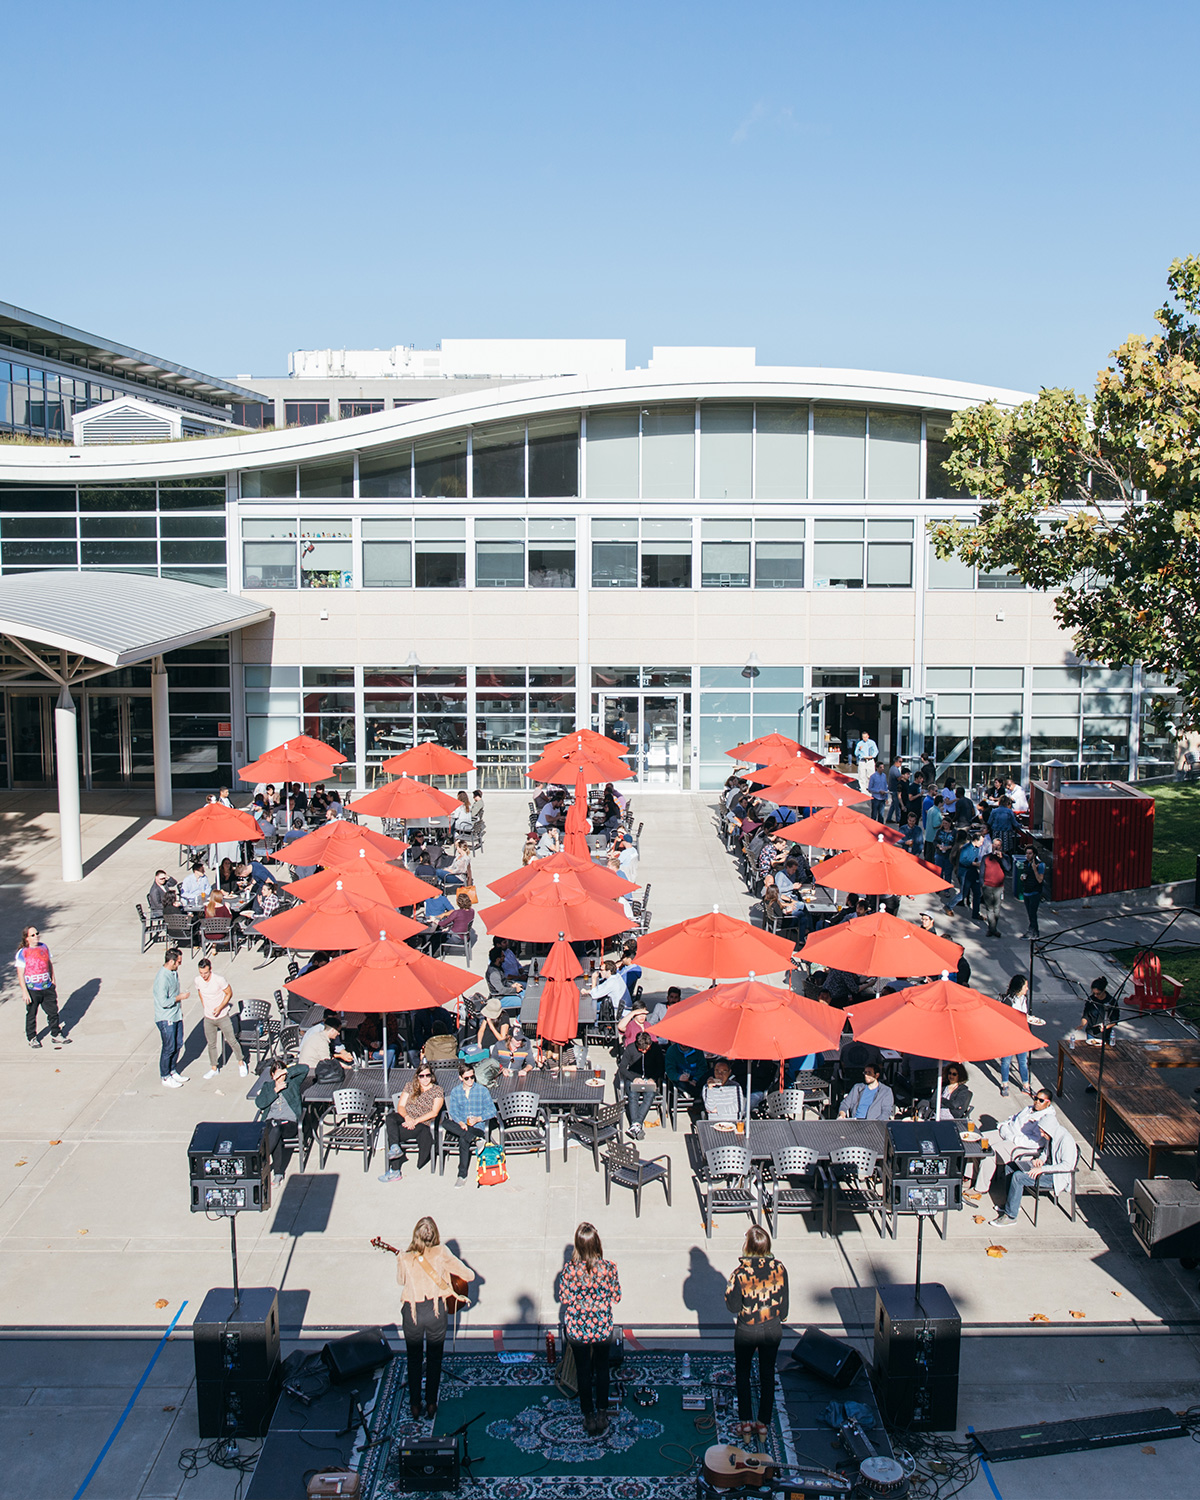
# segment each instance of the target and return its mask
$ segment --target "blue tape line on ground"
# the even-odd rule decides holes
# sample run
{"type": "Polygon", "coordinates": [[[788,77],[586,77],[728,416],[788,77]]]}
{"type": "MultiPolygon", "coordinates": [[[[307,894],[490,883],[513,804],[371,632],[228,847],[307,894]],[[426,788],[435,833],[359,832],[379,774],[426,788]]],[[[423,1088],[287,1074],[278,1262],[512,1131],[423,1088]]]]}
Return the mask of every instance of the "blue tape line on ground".
{"type": "Polygon", "coordinates": [[[186,1299],[180,1306],[162,1337],[116,1424],[83,1482],[73,1496],[73,1500],[79,1500],[92,1480],[127,1418],[148,1377],[187,1304],[186,1299]]]}
{"type": "MultiPolygon", "coordinates": [[[[985,1457],[980,1453],[980,1465],[995,1500],[1003,1500],[995,1482],[989,1465],[985,1457]]],[[[974,1434],[974,1427],[970,1426],[965,1430],[969,1436],[974,1434]]]]}

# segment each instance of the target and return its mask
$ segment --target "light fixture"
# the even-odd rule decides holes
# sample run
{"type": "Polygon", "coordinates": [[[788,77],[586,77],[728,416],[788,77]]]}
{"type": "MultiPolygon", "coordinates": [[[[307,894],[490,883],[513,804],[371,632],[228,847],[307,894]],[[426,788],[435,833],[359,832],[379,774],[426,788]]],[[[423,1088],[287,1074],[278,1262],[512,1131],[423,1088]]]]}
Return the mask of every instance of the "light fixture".
{"type": "Polygon", "coordinates": [[[419,668],[421,664],[418,656],[415,650],[410,650],[405,660],[404,665],[408,668],[415,671],[419,668]]]}
{"type": "Polygon", "coordinates": [[[757,654],[752,651],[749,655],[744,666],[741,671],[741,675],[745,678],[751,680],[756,679],[760,674],[761,668],[761,664],[757,654]]]}
{"type": "Polygon", "coordinates": [[[322,608],[319,613],[319,619],[322,621],[329,621],[329,613],[327,608],[322,608]]]}

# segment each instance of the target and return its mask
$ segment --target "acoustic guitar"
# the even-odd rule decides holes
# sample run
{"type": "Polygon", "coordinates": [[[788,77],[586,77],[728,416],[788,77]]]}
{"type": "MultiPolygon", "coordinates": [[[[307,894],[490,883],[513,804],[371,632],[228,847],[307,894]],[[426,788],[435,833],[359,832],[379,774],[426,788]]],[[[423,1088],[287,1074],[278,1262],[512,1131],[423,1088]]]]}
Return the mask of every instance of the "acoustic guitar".
{"type": "MultiPolygon", "coordinates": [[[[443,1297],[447,1313],[452,1315],[469,1305],[469,1296],[468,1283],[458,1275],[451,1273],[452,1293],[443,1297]]],[[[373,1247],[398,1256],[401,1252],[378,1236],[369,1241],[373,1247]]]]}
{"type": "Polygon", "coordinates": [[[746,1452],[732,1445],[713,1445],[706,1450],[703,1462],[704,1476],[712,1486],[718,1488],[755,1487],[769,1483],[775,1474],[775,1462],[769,1454],[746,1452]]]}

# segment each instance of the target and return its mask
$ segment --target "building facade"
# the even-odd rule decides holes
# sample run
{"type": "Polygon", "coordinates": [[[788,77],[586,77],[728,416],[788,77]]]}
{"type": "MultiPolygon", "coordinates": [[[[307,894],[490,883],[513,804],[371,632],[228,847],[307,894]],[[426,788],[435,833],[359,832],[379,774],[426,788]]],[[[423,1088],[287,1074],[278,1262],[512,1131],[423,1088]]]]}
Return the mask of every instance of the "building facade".
{"type": "MultiPolygon", "coordinates": [[[[661,352],[650,368],[511,383],[292,430],[123,450],[0,449],[0,566],[5,574],[40,569],[113,569],[209,583],[272,605],[273,619],[168,661],[175,784],[213,787],[266,747],[302,730],[341,747],[343,784],[370,787],[384,758],[429,737],[472,755],[484,787],[518,788],[542,744],[579,722],[628,724],[638,781],[665,790],[714,788],[728,775],[727,747],[773,729],[843,752],[865,727],[886,753],[914,757],[924,749],[967,782],[1060,759],[1071,776],[1124,778],[1169,772],[1173,749],[1156,715],[1171,689],[1134,666],[1114,671],[1076,662],[1047,597],[1010,578],[937,560],[926,540],[927,521],[972,511],[944,474],[945,430],[955,411],[982,400],[1021,401],[1022,393],[873,372],[755,366],[752,351],[661,352]]],[[[91,785],[136,784],[150,769],[137,750],[145,667],[85,687],[80,769],[91,785]]],[[[12,658],[5,661],[4,777],[13,785],[38,784],[54,774],[45,707],[12,658]]]]}

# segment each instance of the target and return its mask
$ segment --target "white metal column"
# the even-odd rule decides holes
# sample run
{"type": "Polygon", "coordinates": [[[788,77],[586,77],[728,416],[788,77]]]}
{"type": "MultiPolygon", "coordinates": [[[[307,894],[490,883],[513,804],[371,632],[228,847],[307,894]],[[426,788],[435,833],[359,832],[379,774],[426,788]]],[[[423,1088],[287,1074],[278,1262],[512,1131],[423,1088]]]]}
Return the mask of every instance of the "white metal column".
{"type": "Polygon", "coordinates": [[[67,685],[63,684],[55,708],[55,727],[62,877],[65,882],[80,882],[83,878],[81,844],[80,793],[78,755],[78,716],[75,702],[67,685]]]}
{"type": "Polygon", "coordinates": [[[168,678],[162,655],[153,659],[151,678],[152,698],[152,732],[156,817],[169,819],[173,816],[168,685],[168,678]]]}

